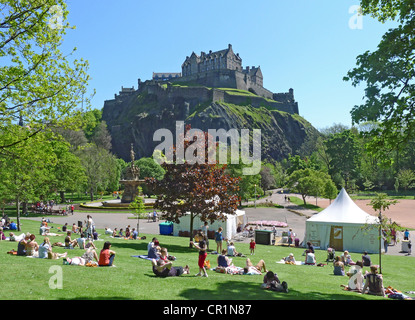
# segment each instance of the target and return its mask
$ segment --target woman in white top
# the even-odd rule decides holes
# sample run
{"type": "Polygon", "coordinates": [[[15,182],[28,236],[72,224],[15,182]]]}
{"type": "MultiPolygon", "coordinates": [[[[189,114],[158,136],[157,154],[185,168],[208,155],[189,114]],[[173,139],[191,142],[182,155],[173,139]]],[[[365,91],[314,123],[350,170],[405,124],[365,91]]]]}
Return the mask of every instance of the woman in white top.
{"type": "Polygon", "coordinates": [[[355,265],[352,266],[347,274],[349,277],[349,281],[347,286],[343,285],[340,286],[344,287],[347,290],[359,292],[362,292],[363,287],[364,277],[362,273],[363,263],[362,261],[357,261],[355,265]]]}

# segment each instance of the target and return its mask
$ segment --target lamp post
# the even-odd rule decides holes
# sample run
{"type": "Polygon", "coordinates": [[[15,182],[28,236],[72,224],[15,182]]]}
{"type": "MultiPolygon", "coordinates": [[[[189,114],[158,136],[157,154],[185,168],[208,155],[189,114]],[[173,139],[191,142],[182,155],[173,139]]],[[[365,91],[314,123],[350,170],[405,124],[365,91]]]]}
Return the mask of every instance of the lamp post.
{"type": "Polygon", "coordinates": [[[256,184],[254,185],[255,187],[255,196],[254,203],[256,209],[256,197],[257,199],[256,192],[256,184]]]}

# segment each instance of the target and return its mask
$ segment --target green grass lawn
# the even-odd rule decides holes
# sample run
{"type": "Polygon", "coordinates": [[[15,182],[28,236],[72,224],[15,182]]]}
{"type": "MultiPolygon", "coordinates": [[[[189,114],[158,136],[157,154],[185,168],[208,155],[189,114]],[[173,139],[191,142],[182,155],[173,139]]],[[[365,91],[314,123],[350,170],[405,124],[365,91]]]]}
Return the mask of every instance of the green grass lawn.
{"type": "Polygon", "coordinates": [[[324,210],[324,208],[308,203],[305,206],[303,200],[298,197],[294,196],[291,196],[289,201],[299,206],[303,207],[307,209],[315,210],[315,211],[319,212],[323,210],[324,210]]]}
{"type": "MultiPolygon", "coordinates": [[[[10,249],[17,249],[17,242],[0,241],[0,269],[5,277],[1,284],[0,299],[5,300],[23,299],[48,300],[72,299],[151,300],[264,300],[272,299],[305,300],[384,299],[345,291],[339,286],[348,282],[347,277],[334,276],[331,266],[318,267],[312,266],[296,266],[277,264],[278,260],[292,252],[297,259],[302,259],[303,248],[258,245],[254,256],[249,256],[249,245],[245,243],[236,243],[237,250],[246,254],[255,263],[264,258],[268,269],[278,273],[281,280],[288,283],[289,293],[278,293],[259,289],[264,276],[234,275],[220,274],[210,270],[208,278],[194,277],[198,270],[197,263],[198,251],[188,248],[188,238],[156,235],[161,245],[168,248],[170,254],[176,256],[175,265],[189,265],[192,274],[169,278],[158,278],[153,275],[150,261],[132,257],[132,255],[146,254],[148,241],[154,236],[146,234],[147,240],[134,240],[112,239],[105,235],[101,236],[104,241],[95,241],[96,246],[100,250],[105,240],[110,240],[113,244],[112,249],[116,251],[115,268],[97,268],[63,265],[61,260],[52,260],[22,257],[6,254],[10,249]],[[54,282],[56,276],[55,265],[62,273],[63,285],[61,290],[49,286],[50,281],[54,282]]],[[[382,265],[384,283],[404,292],[415,290],[415,280],[413,276],[415,261],[413,257],[382,255],[382,265]]],[[[44,238],[38,234],[39,222],[24,219],[21,232],[35,233],[39,244],[44,238]]],[[[68,257],[81,256],[83,250],[79,249],[67,250],[55,247],[54,252],[68,252],[68,257]]],[[[324,250],[316,250],[317,262],[323,262],[327,256],[324,250]]],[[[237,257],[232,259],[236,266],[244,266],[245,258],[237,257]]],[[[217,256],[209,254],[208,258],[214,268],[217,256]]],[[[350,253],[355,261],[360,258],[361,253],[350,253]]],[[[52,242],[63,241],[63,237],[50,237],[52,242]]],[[[210,249],[216,249],[214,240],[210,240],[210,249]]],[[[372,255],[373,262],[378,264],[378,255],[372,255]]],[[[61,225],[52,224],[52,233],[61,225]]]]}

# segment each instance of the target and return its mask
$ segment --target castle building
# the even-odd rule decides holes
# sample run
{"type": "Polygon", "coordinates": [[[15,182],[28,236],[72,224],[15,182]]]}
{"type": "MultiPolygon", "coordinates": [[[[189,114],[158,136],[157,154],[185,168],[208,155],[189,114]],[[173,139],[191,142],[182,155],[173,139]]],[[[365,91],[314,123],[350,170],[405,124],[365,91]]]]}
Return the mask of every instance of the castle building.
{"type": "MultiPolygon", "coordinates": [[[[164,88],[170,88],[173,83],[179,84],[184,83],[183,88],[187,88],[187,95],[190,91],[194,91],[195,96],[203,96],[207,93],[212,94],[211,101],[219,101],[233,103],[237,104],[242,103],[241,99],[248,99],[243,94],[239,96],[223,89],[230,88],[248,91],[256,95],[257,97],[248,96],[254,106],[259,106],[265,103],[279,110],[291,113],[298,113],[298,104],[294,98],[294,91],[290,88],[288,92],[278,93],[274,93],[263,87],[263,75],[260,66],[256,67],[242,66],[242,60],[238,53],[235,54],[230,43],[227,49],[212,52],[211,49],[208,53],[202,52],[199,56],[194,52],[184,60],[181,67],[182,71],[174,73],[170,72],[153,72],[152,80],[142,82],[138,79],[138,92],[145,90],[151,93],[163,94],[164,88]],[[205,88],[197,90],[197,86],[205,88]],[[215,88],[211,92],[209,88],[215,88]]],[[[135,92],[134,87],[130,88],[122,88],[118,96],[116,93],[114,99],[123,99],[129,96],[135,92]]],[[[169,92],[170,96],[180,94],[180,88],[176,87],[169,92]]]]}
{"type": "Polygon", "coordinates": [[[189,57],[188,55],[182,65],[182,77],[176,80],[179,81],[197,83],[208,87],[227,88],[234,88],[249,91],[265,98],[273,99],[273,93],[263,87],[263,75],[260,66],[242,67],[242,60],[238,53],[235,54],[230,43],[227,49],[220,50],[215,52],[209,51],[209,53],[201,52],[200,56],[193,52],[189,57]]]}
{"type": "Polygon", "coordinates": [[[245,80],[249,78],[249,80],[259,86],[263,86],[263,76],[260,67],[251,67],[242,68],[242,60],[239,55],[234,53],[231,44],[229,44],[227,49],[214,52],[210,50],[208,54],[202,51],[200,57],[193,52],[191,56],[186,58],[186,59],[182,65],[182,73],[184,77],[190,77],[194,75],[198,76],[200,78],[206,77],[208,72],[214,72],[228,70],[234,70],[243,73],[245,80]]]}

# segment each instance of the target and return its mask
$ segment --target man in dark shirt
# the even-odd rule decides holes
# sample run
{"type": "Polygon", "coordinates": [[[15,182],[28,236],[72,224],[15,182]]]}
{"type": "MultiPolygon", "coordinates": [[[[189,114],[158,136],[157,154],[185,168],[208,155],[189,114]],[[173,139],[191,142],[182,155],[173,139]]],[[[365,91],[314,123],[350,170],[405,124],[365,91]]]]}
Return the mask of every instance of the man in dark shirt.
{"type": "Polygon", "coordinates": [[[362,254],[362,258],[363,266],[369,266],[370,268],[371,264],[371,260],[370,256],[369,256],[367,251],[364,251],[363,256],[362,254]]]}

